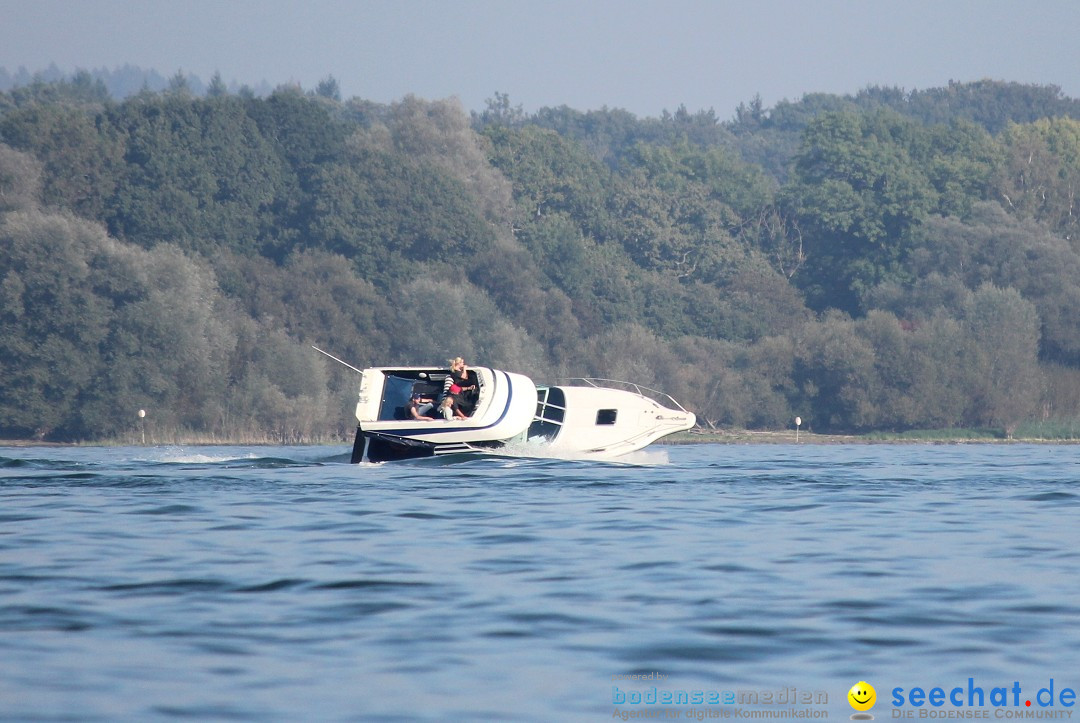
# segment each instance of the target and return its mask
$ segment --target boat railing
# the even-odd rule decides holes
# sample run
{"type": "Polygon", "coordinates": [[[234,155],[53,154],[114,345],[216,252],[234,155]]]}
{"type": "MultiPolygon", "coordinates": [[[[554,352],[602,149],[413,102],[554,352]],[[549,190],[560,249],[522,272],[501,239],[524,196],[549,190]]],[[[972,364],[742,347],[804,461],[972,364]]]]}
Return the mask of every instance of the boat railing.
{"type": "Polygon", "coordinates": [[[681,404],[670,395],[664,392],[646,387],[635,383],[617,380],[597,378],[573,377],[568,380],[569,386],[586,386],[598,388],[613,388],[631,392],[643,397],[649,398],[663,406],[671,405],[685,413],[690,413],[681,404]]]}

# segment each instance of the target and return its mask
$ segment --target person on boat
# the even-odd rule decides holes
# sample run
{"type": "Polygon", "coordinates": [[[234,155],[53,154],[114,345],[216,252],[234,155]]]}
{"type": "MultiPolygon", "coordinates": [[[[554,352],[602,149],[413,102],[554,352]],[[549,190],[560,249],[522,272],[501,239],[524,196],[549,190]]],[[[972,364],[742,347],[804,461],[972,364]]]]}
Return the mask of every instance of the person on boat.
{"type": "Polygon", "coordinates": [[[455,407],[467,415],[471,414],[475,407],[479,392],[475,374],[469,375],[467,365],[462,357],[457,357],[450,362],[450,372],[444,382],[442,396],[453,395],[455,399],[455,407]]]}
{"type": "Polygon", "coordinates": [[[438,408],[444,419],[448,421],[452,419],[463,419],[467,418],[456,401],[453,394],[448,394],[440,403],[438,408]]]}
{"type": "Polygon", "coordinates": [[[449,366],[449,373],[445,378],[442,392],[440,399],[449,394],[451,385],[458,384],[463,374],[466,367],[464,359],[460,356],[450,360],[449,366]]]}
{"type": "Polygon", "coordinates": [[[448,396],[453,396],[456,409],[466,416],[472,414],[476,406],[476,401],[480,394],[480,387],[476,387],[476,374],[469,375],[469,367],[460,356],[450,361],[450,371],[443,383],[443,392],[440,399],[444,399],[448,396]]]}
{"type": "Polygon", "coordinates": [[[434,400],[423,396],[417,393],[412,395],[407,408],[411,420],[434,421],[434,417],[428,416],[435,408],[434,400]]]}

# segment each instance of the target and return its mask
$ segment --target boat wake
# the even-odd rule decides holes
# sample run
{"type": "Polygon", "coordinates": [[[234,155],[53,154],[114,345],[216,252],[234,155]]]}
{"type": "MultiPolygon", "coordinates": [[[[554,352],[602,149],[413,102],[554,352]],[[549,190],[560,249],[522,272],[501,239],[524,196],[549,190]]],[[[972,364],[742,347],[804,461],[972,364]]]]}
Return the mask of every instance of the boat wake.
{"type": "Polygon", "coordinates": [[[148,455],[143,461],[164,464],[217,464],[233,462],[247,462],[261,458],[260,456],[250,452],[246,453],[232,453],[210,454],[195,452],[178,448],[161,450],[154,454],[148,455]]]}
{"type": "Polygon", "coordinates": [[[598,463],[625,466],[660,466],[669,464],[667,451],[657,449],[639,450],[614,458],[581,451],[562,449],[554,449],[544,444],[526,442],[508,443],[496,450],[485,450],[481,452],[471,452],[453,456],[456,461],[465,461],[478,458],[520,460],[582,462],[598,463]]]}
{"type": "Polygon", "coordinates": [[[217,449],[209,448],[191,449],[180,447],[167,447],[149,451],[132,461],[160,465],[164,467],[177,466],[206,466],[224,468],[275,468],[297,466],[317,466],[338,461],[348,461],[347,455],[334,455],[327,459],[325,454],[312,455],[310,451],[299,447],[277,448],[273,451],[286,451],[288,456],[268,456],[258,453],[264,450],[241,449],[236,447],[217,449]]]}

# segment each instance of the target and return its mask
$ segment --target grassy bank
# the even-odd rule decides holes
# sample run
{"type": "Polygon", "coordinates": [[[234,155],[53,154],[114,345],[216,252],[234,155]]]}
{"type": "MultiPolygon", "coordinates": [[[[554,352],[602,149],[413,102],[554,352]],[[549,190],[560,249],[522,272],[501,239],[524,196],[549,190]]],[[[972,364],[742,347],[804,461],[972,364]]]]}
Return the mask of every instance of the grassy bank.
{"type": "Polygon", "coordinates": [[[911,430],[903,432],[875,432],[858,435],[818,434],[805,431],[785,430],[773,431],[730,429],[706,430],[697,429],[667,437],[661,443],[680,444],[707,443],[746,444],[950,444],[975,443],[1028,443],[1069,444],[1080,443],[1080,426],[1038,423],[1031,423],[1019,426],[1012,439],[1007,437],[1004,430],[998,428],[964,429],[911,430]]]}
{"type": "Polygon", "coordinates": [[[239,435],[228,437],[221,435],[178,432],[177,433],[153,434],[147,433],[144,437],[139,434],[127,435],[122,437],[98,440],[86,440],[71,442],[52,442],[33,439],[0,439],[0,447],[34,447],[102,446],[107,447],[134,446],[296,446],[315,445],[337,445],[352,444],[354,437],[332,436],[309,438],[281,438],[270,435],[239,435]]]}

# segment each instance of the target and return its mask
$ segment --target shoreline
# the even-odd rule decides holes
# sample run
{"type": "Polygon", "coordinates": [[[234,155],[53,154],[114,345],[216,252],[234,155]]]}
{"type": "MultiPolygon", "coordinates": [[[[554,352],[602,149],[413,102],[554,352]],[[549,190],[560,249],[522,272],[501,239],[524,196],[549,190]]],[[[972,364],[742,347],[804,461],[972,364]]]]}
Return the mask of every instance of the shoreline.
{"type": "MultiPolygon", "coordinates": [[[[759,430],[695,430],[681,432],[654,442],[659,445],[714,444],[800,444],[823,445],[858,444],[870,445],[881,444],[914,444],[937,445],[962,444],[1030,444],[1065,445],[1080,444],[1080,439],[1016,438],[1009,439],[990,436],[968,436],[928,435],[924,437],[884,436],[891,433],[874,433],[867,435],[820,434],[805,431],[783,430],[779,431],[759,430]]],[[[159,447],[163,446],[252,447],[287,446],[344,446],[353,444],[351,440],[307,442],[288,444],[264,440],[204,440],[194,438],[185,440],[156,441],[145,444],[115,440],[83,442],[54,442],[31,439],[0,439],[0,447],[20,448],[41,447],[55,448],[70,447],[113,447],[128,446],[159,447]]]]}
{"type": "Polygon", "coordinates": [[[764,430],[692,430],[672,435],[653,444],[690,444],[705,443],[728,444],[806,444],[821,445],[857,444],[866,445],[889,444],[957,445],[962,444],[1054,444],[1065,445],[1080,444],[1080,439],[1014,438],[995,437],[987,435],[977,436],[950,436],[942,434],[937,436],[928,434],[924,437],[904,436],[897,433],[878,432],[864,435],[820,434],[804,431],[797,433],[793,430],[770,431],[764,430]]]}

